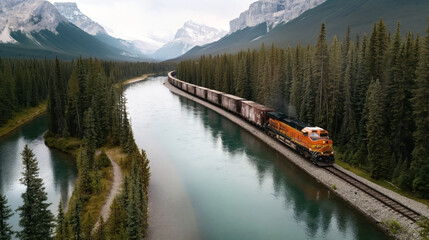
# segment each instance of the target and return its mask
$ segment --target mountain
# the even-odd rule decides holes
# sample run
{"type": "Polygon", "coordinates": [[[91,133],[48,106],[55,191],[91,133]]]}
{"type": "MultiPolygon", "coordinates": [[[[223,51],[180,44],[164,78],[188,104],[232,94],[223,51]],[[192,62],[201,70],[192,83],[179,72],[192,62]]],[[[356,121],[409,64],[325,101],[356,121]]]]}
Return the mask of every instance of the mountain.
{"type": "Polygon", "coordinates": [[[230,33],[232,33],[247,27],[253,27],[258,25],[262,23],[267,23],[267,27],[270,29],[275,27],[280,23],[286,23],[291,20],[299,16],[304,12],[321,4],[327,0],[261,0],[255,2],[250,5],[249,9],[241,13],[239,17],[231,21],[230,22],[230,33]]]}
{"type": "Polygon", "coordinates": [[[87,16],[81,12],[76,3],[72,2],[55,2],[54,5],[62,16],[64,16],[67,20],[86,32],[92,35],[99,40],[110,46],[114,47],[123,51],[123,55],[136,58],[140,58],[146,60],[150,60],[150,58],[144,54],[141,48],[144,43],[140,43],[138,47],[131,41],[121,39],[110,36],[104,28],[99,24],[91,19],[87,16]]]}
{"type": "Polygon", "coordinates": [[[218,40],[226,34],[226,31],[221,30],[203,25],[198,24],[191,21],[189,21],[184,24],[184,26],[177,31],[175,35],[174,40],[164,45],[153,54],[152,56],[156,59],[162,60],[174,58],[183,54],[192,48],[197,45],[203,45],[218,40]]]}
{"type": "Polygon", "coordinates": [[[54,5],[57,9],[59,13],[63,16],[70,22],[74,24],[86,32],[92,35],[103,34],[107,34],[106,30],[99,24],[94,21],[81,12],[77,6],[77,4],[73,2],[55,2],[54,5]]]}
{"type": "Polygon", "coordinates": [[[108,59],[132,61],[142,60],[132,56],[127,52],[104,43],[67,21],[50,2],[43,0],[1,0],[0,5],[0,56],[7,57],[44,58],[53,58],[58,57],[64,59],[72,59],[80,56],[87,57],[91,56],[103,59],[108,59]]]}
{"type": "Polygon", "coordinates": [[[260,48],[263,42],[267,47],[273,43],[280,47],[294,46],[299,43],[303,45],[310,44],[314,44],[319,33],[320,27],[322,22],[326,23],[328,40],[332,39],[334,35],[343,38],[347,31],[349,25],[351,29],[351,36],[355,36],[358,34],[362,37],[364,33],[370,35],[372,30],[373,24],[382,18],[391,33],[394,33],[397,22],[400,21],[402,33],[404,34],[411,30],[415,34],[420,33],[421,36],[425,35],[425,31],[428,21],[429,1],[425,0],[329,0],[313,8],[306,11],[294,19],[286,23],[281,23],[268,31],[269,28],[268,23],[263,23],[253,27],[248,27],[229,34],[216,42],[211,43],[199,48],[195,48],[177,59],[194,58],[206,54],[232,53],[242,50],[260,48]],[[265,25],[266,31],[262,30],[265,25]]]}

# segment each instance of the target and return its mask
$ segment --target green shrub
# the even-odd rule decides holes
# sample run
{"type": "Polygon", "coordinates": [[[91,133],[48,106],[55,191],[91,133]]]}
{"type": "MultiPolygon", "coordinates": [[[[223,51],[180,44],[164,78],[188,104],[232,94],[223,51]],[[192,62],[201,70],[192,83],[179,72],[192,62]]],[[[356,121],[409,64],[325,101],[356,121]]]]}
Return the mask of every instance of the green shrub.
{"type": "Polygon", "coordinates": [[[426,218],[422,217],[417,223],[420,227],[419,233],[422,238],[422,240],[429,240],[429,220],[426,218]]]}
{"type": "Polygon", "coordinates": [[[388,220],[385,222],[384,223],[389,230],[394,234],[397,234],[404,231],[404,229],[398,221],[394,219],[390,220],[388,220]]]}
{"type": "Polygon", "coordinates": [[[96,159],[96,165],[98,169],[106,168],[111,166],[111,162],[110,162],[109,158],[104,150],[103,149],[101,153],[96,159]]]}

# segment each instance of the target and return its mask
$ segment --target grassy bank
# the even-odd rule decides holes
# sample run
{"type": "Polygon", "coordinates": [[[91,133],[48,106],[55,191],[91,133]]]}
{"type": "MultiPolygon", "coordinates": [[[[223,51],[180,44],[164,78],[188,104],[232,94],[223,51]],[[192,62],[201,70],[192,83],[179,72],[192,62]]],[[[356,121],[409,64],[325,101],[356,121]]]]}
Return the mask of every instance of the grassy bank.
{"type": "Polygon", "coordinates": [[[27,123],[46,112],[47,107],[47,103],[45,102],[44,102],[35,107],[29,108],[24,109],[19,112],[15,113],[13,118],[9,120],[6,124],[0,126],[0,137],[6,136],[8,134],[19,127],[27,123]]]}
{"type": "Polygon", "coordinates": [[[123,85],[126,85],[147,79],[147,78],[156,75],[153,73],[149,73],[151,74],[145,74],[139,77],[133,78],[123,82],[123,85]]]}
{"type": "Polygon", "coordinates": [[[370,173],[367,172],[359,168],[353,166],[345,162],[338,159],[336,159],[335,162],[336,164],[349,171],[378,185],[397,193],[401,195],[414,200],[422,203],[429,207],[429,199],[424,199],[414,196],[409,193],[402,190],[391,183],[388,182],[384,180],[376,180],[372,178],[371,179],[370,173]]]}
{"type": "MultiPolygon", "coordinates": [[[[113,170],[111,165],[104,167],[99,171],[91,171],[90,175],[99,174],[100,179],[97,183],[93,183],[93,192],[87,196],[83,196],[77,191],[81,177],[80,172],[71,198],[69,204],[69,210],[66,215],[70,215],[70,211],[73,207],[78,197],[84,198],[82,206],[81,205],[83,215],[82,220],[83,224],[91,227],[95,225],[97,218],[108,195],[113,181],[113,170]]],[[[51,136],[47,134],[45,136],[45,143],[48,147],[56,149],[69,154],[74,157],[74,158],[79,166],[78,157],[84,141],[76,138],[65,138],[57,136],[51,136]]],[[[95,158],[100,158],[99,153],[95,158]]],[[[109,150],[108,148],[102,149],[106,151],[109,150]]]]}

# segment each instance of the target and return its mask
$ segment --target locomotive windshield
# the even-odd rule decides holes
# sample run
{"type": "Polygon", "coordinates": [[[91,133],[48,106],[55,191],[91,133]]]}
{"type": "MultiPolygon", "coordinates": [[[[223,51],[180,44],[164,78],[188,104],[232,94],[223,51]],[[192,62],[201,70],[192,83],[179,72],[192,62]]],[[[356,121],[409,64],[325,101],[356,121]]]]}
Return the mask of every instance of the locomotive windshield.
{"type": "Polygon", "coordinates": [[[312,132],[311,134],[310,132],[310,138],[318,138],[319,136],[320,135],[316,132],[312,132]]]}
{"type": "Polygon", "coordinates": [[[319,133],[320,132],[314,131],[309,133],[309,137],[313,140],[322,139],[320,138],[328,139],[329,137],[328,138],[328,133],[324,131],[319,133]]]}

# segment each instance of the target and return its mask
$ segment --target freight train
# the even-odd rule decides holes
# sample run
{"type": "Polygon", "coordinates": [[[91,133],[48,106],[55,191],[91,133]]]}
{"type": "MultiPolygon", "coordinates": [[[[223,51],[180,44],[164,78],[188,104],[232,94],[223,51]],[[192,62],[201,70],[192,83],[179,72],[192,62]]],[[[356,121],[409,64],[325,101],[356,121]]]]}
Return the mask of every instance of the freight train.
{"type": "Polygon", "coordinates": [[[319,166],[332,166],[335,160],[332,145],[333,143],[329,136],[327,131],[319,127],[313,127],[288,116],[280,112],[276,112],[271,108],[265,106],[239,97],[214,90],[202,87],[179,80],[175,76],[175,72],[173,71],[168,73],[168,80],[170,84],[184,91],[229,111],[242,118],[266,132],[269,135],[295,150],[315,164],[319,166]]]}

